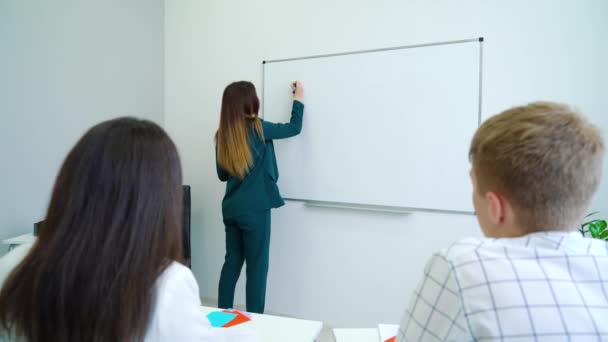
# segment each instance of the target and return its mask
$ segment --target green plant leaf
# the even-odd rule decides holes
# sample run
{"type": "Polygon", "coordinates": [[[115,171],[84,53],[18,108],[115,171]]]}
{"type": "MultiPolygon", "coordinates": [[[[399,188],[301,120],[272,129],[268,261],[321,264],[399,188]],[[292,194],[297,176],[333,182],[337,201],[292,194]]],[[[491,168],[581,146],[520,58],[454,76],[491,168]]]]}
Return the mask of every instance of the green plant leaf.
{"type": "Polygon", "coordinates": [[[599,238],[599,236],[602,230],[603,230],[600,226],[600,224],[596,221],[589,223],[588,227],[591,234],[593,238],[599,238]]]}
{"type": "Polygon", "coordinates": [[[589,221],[582,224],[582,227],[584,227],[590,224],[598,222],[605,222],[604,220],[596,219],[595,220],[589,221]]]}
{"type": "MultiPolygon", "coordinates": [[[[608,241],[608,222],[603,219],[595,219],[590,221],[586,222],[581,225],[579,230],[583,236],[587,236],[584,234],[588,233],[594,238],[600,239],[608,241]]],[[[598,212],[593,212],[584,217],[588,218],[592,216],[598,214],[598,212]]]]}

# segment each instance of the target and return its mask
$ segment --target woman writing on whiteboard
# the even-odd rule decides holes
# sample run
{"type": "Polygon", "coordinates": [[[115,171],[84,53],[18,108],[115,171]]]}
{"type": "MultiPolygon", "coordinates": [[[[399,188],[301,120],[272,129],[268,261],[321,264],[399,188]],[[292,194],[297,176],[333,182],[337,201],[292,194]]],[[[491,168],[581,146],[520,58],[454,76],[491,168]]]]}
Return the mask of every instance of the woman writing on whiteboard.
{"type": "Polygon", "coordinates": [[[216,145],[217,171],[219,179],[227,182],[226,192],[222,202],[222,210],[226,236],[226,253],[219,284],[219,298],[218,307],[232,309],[235,289],[244,262],[246,262],[246,298],[247,312],[263,313],[264,309],[269,256],[270,230],[271,220],[270,209],[281,207],[284,203],[276,183],[278,179],[278,170],[272,140],[297,136],[301,132],[304,106],[302,102],[303,90],[301,83],[297,81],[292,84],[293,102],[290,123],[273,123],[261,120],[258,115],[259,111],[259,102],[254,85],[249,82],[242,81],[229,84],[223,92],[220,123],[216,136],[216,145]]]}

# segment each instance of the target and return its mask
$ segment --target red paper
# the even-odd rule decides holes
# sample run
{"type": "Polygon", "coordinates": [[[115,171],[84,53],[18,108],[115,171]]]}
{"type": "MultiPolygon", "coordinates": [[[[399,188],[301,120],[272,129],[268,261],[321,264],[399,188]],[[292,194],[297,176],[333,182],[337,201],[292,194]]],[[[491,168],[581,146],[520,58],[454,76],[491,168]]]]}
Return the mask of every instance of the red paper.
{"type": "Polygon", "coordinates": [[[241,324],[250,321],[251,319],[243,313],[238,310],[232,310],[230,311],[226,310],[222,310],[225,312],[234,314],[238,315],[235,318],[223,326],[223,328],[227,328],[241,324]]]}
{"type": "Polygon", "coordinates": [[[386,342],[396,342],[396,336],[391,338],[390,338],[385,341],[386,342]]]}

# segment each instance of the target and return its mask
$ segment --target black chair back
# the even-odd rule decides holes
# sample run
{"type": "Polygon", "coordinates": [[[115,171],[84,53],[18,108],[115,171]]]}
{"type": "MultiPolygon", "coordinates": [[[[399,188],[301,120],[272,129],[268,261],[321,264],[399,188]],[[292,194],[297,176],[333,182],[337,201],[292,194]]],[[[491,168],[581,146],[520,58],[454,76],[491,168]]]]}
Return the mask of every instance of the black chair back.
{"type": "Polygon", "coordinates": [[[189,185],[183,185],[183,212],[182,223],[183,251],[184,261],[187,266],[191,268],[191,189],[189,185]]]}

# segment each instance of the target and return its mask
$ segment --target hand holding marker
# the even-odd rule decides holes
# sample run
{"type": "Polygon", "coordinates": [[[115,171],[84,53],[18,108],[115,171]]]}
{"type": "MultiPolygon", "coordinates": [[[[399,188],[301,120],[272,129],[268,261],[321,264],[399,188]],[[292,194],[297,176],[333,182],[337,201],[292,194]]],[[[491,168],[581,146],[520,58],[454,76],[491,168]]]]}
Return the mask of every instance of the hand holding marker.
{"type": "Polygon", "coordinates": [[[301,82],[296,80],[291,84],[292,90],[292,92],[294,100],[302,101],[304,90],[301,82]]]}

